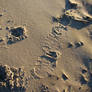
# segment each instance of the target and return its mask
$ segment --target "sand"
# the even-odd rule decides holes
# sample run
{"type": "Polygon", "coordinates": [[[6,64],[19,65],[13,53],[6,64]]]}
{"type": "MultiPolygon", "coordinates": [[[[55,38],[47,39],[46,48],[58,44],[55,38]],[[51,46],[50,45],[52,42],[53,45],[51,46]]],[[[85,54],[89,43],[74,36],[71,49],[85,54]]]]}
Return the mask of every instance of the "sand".
{"type": "Polygon", "coordinates": [[[0,0],[0,92],[92,92],[92,46],[91,48],[92,42],[92,0],[14,0],[0,0]]]}

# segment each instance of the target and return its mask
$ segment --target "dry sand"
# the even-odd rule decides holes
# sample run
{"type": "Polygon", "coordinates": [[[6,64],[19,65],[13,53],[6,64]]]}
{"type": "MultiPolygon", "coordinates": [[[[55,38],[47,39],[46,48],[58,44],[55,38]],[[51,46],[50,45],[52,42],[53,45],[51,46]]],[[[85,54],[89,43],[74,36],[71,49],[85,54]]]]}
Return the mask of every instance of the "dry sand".
{"type": "Polygon", "coordinates": [[[92,41],[92,0],[0,0],[0,92],[92,92],[92,41]]]}

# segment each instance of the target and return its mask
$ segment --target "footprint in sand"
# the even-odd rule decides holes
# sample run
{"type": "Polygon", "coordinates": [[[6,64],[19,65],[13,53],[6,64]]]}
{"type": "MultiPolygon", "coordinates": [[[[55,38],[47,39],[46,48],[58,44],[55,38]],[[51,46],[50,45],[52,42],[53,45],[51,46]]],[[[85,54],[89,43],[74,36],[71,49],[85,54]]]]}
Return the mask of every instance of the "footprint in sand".
{"type": "Polygon", "coordinates": [[[23,40],[27,38],[27,31],[25,27],[13,27],[15,28],[11,28],[9,31],[9,35],[7,37],[7,44],[12,44],[23,40]]]}
{"type": "Polygon", "coordinates": [[[35,72],[35,68],[30,71],[30,72],[33,79],[38,80],[36,79],[41,79],[41,77],[35,72]]]}
{"type": "Polygon", "coordinates": [[[50,62],[54,68],[55,66],[56,68],[57,62],[57,61],[60,57],[62,55],[61,52],[60,52],[56,50],[50,50],[46,52],[45,55],[41,56],[41,59],[44,59],[50,62]]]}
{"type": "Polygon", "coordinates": [[[67,27],[64,26],[59,24],[60,25],[54,25],[56,26],[52,28],[52,34],[56,37],[58,37],[62,35],[62,31],[67,31],[67,27]]]}
{"type": "Polygon", "coordinates": [[[65,90],[64,88],[62,92],[76,92],[72,86],[68,86],[65,90]]]}

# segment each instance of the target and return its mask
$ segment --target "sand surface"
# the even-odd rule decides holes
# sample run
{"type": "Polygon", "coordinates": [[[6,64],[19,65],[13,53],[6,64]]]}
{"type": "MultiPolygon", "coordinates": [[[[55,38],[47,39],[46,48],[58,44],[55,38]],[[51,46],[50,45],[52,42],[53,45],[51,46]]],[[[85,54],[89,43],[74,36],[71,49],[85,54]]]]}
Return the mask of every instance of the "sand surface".
{"type": "Polygon", "coordinates": [[[92,0],[0,0],[0,92],[92,92],[92,37],[92,0]]]}

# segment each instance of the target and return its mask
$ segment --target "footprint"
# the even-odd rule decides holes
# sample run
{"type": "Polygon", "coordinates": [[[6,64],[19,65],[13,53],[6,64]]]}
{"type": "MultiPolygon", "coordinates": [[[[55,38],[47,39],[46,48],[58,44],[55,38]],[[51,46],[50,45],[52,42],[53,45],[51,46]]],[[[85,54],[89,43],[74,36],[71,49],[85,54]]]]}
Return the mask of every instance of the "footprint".
{"type": "Polygon", "coordinates": [[[26,30],[27,32],[26,28],[22,27],[14,27],[16,28],[11,28],[9,31],[9,35],[7,37],[7,41],[8,39],[7,44],[12,44],[25,39],[27,38],[27,34],[26,30]]]}
{"type": "Polygon", "coordinates": [[[41,77],[40,77],[35,73],[35,69],[32,69],[30,72],[32,77],[35,79],[41,79],[41,77]]]}
{"type": "Polygon", "coordinates": [[[58,27],[53,27],[52,29],[52,33],[55,37],[63,35],[62,34],[62,29],[61,29],[58,27]]]}
{"type": "Polygon", "coordinates": [[[41,56],[42,60],[44,57],[45,60],[50,61],[51,65],[52,63],[53,68],[56,67],[57,63],[57,61],[61,55],[61,52],[60,52],[56,50],[50,50],[46,52],[45,55],[41,56]]]}
{"type": "Polygon", "coordinates": [[[83,69],[82,68],[82,72],[83,74],[87,73],[87,70],[83,69]]]}
{"type": "Polygon", "coordinates": [[[0,37],[0,48],[5,47],[7,48],[6,43],[6,38],[4,37],[0,37]]]}

